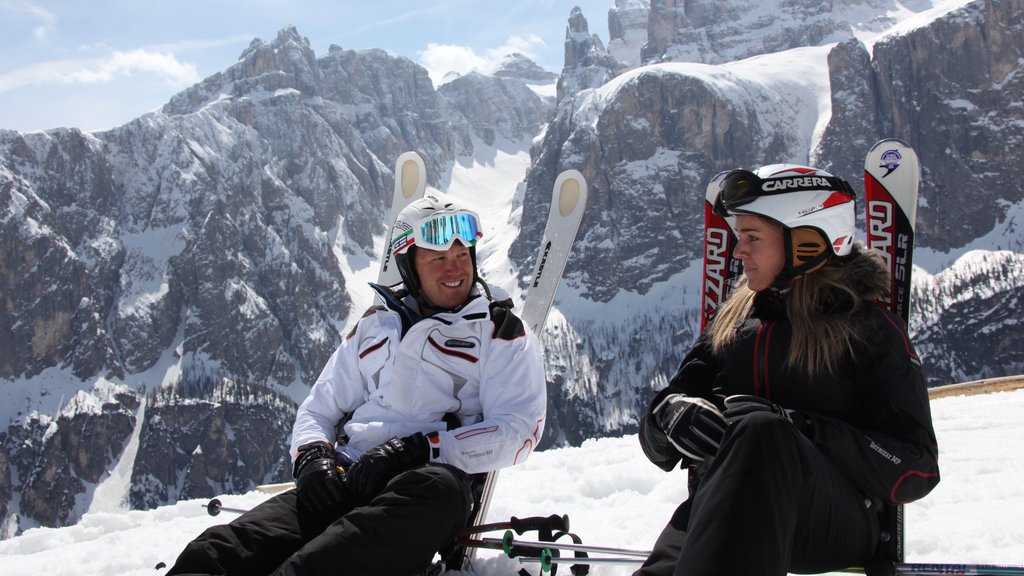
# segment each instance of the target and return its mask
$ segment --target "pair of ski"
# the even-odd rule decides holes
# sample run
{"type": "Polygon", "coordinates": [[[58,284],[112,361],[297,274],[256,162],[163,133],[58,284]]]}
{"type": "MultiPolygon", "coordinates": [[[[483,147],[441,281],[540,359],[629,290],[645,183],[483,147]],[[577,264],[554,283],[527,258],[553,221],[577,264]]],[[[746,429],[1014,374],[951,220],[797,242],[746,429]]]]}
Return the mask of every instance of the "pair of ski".
{"type": "MultiPolygon", "coordinates": [[[[884,304],[901,317],[906,326],[909,322],[912,262],[920,168],[916,153],[908,144],[896,139],[886,139],[878,142],[870,149],[865,159],[864,174],[868,247],[880,252],[889,269],[891,282],[891,296],[884,304]]],[[[714,213],[713,208],[727,170],[713,177],[707,187],[704,211],[705,221],[705,240],[702,294],[701,331],[703,331],[719,305],[724,302],[741,273],[741,264],[733,255],[737,239],[725,218],[714,213]]]]}
{"type": "MultiPolygon", "coordinates": [[[[567,170],[558,175],[554,183],[548,217],[543,236],[536,253],[536,260],[528,289],[521,307],[516,314],[539,338],[555,296],[587,203],[588,189],[582,174],[575,170],[567,170]]],[[[403,209],[424,195],[426,187],[426,173],[424,161],[416,152],[405,152],[396,161],[394,192],[388,220],[389,228],[380,258],[378,284],[390,287],[401,282],[401,277],[391,257],[392,226],[403,209]]],[[[475,497],[477,503],[471,530],[481,531],[497,481],[498,471],[492,471],[486,475],[475,497]]],[[[453,550],[446,553],[443,560],[445,570],[458,570],[472,560],[476,547],[463,544],[460,539],[453,550]]]]}

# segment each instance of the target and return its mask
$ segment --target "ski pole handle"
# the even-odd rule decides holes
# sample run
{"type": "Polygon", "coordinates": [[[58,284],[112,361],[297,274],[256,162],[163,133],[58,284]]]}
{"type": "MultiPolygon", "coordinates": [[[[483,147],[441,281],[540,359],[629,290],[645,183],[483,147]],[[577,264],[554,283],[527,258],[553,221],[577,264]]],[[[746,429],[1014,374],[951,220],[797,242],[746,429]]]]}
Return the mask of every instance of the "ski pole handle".
{"type": "Polygon", "coordinates": [[[520,535],[527,531],[531,530],[557,532],[568,532],[569,528],[569,519],[567,515],[560,515],[553,514],[546,517],[538,517],[518,518],[513,516],[509,522],[510,528],[520,535]]]}
{"type": "Polygon", "coordinates": [[[523,518],[512,517],[509,521],[482,524],[470,527],[462,531],[461,536],[466,537],[477,533],[513,529],[520,535],[527,531],[532,530],[542,531],[546,530],[552,533],[560,531],[567,532],[569,528],[569,520],[567,515],[560,515],[553,514],[546,517],[538,516],[523,518]]]}

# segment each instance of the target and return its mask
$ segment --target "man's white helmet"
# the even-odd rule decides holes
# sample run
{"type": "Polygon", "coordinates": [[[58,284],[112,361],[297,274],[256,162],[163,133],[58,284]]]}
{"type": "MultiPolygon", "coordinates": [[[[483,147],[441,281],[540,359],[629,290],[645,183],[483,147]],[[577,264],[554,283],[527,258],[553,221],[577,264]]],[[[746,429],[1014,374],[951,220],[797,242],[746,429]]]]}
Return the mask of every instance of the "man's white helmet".
{"type": "Polygon", "coordinates": [[[400,212],[394,225],[390,250],[405,286],[411,294],[417,295],[420,288],[419,278],[415,269],[412,249],[416,246],[434,250],[447,250],[456,240],[470,248],[475,280],[477,275],[476,268],[476,243],[483,235],[478,216],[455,199],[441,193],[428,193],[423,197],[411,203],[400,212]]]}
{"type": "Polygon", "coordinates": [[[855,198],[853,189],[847,182],[825,171],[811,167],[791,164],[775,164],[761,167],[754,171],[734,170],[723,178],[715,209],[718,214],[730,218],[742,214],[758,215],[776,221],[783,226],[788,263],[798,273],[804,273],[817,269],[834,256],[845,256],[851,252],[855,236],[855,198]]]}

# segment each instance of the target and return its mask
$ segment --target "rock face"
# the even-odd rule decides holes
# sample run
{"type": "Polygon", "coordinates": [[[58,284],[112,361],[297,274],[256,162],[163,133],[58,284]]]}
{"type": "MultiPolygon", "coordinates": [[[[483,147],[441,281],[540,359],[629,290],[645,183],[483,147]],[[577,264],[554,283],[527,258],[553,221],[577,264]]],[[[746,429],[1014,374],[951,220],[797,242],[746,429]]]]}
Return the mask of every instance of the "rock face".
{"type": "Polygon", "coordinates": [[[292,477],[288,443],[296,408],[291,401],[255,387],[231,383],[212,390],[203,390],[204,400],[182,398],[170,393],[157,394],[148,405],[132,476],[130,502],[133,509],[149,509],[182,499],[214,497],[219,494],[245,492],[260,484],[286,481],[292,477]]]}
{"type": "Polygon", "coordinates": [[[648,38],[648,23],[650,11],[650,0],[617,0],[608,13],[608,29],[609,35],[608,52],[613,57],[626,69],[634,68],[642,63],[642,52],[648,38]]]}
{"type": "Polygon", "coordinates": [[[492,74],[469,74],[435,89],[422,66],[379,50],[332,49],[318,58],[294,28],[284,28],[272,42],[254,41],[236,64],[173,97],[163,109],[107,132],[88,134],[70,128],[30,134],[0,130],[0,394],[8,423],[0,435],[0,538],[31,527],[73,524],[116,470],[131,472],[123,493],[130,506],[142,508],[244,489],[290,476],[286,447],[296,402],[304,397],[356,311],[354,270],[375,261],[398,154],[414,148],[425,158],[431,186],[443,186],[457,161],[477,154],[493,162],[495,149],[530,150],[531,165],[514,199],[511,269],[529,272],[556,174],[571,167],[584,173],[592,194],[553,317],[543,334],[550,408],[543,445],[576,444],[591,437],[632,432],[651,394],[665,385],[696,336],[705,184],[717,171],[784,161],[814,163],[859,185],[865,151],[877,139],[898,136],[917,148],[925,170],[918,213],[918,263],[930,263],[916,274],[911,328],[932,385],[1024,372],[1022,316],[1024,189],[1013,180],[1024,153],[1021,81],[1024,0],[977,0],[920,28],[864,45],[850,31],[882,31],[890,22],[855,20],[855,15],[895,13],[891,0],[864,0],[858,3],[620,0],[610,12],[607,51],[578,8],[569,13],[563,70],[556,80],[520,55],[509,56],[492,74]],[[729,66],[712,65],[757,54],[764,57],[729,66]],[[787,63],[768,73],[752,63],[787,63]],[[785,61],[765,52],[791,49],[785,61]]]}
{"type": "Polygon", "coordinates": [[[124,387],[115,387],[96,394],[79,393],[66,404],[56,418],[36,414],[29,418],[23,426],[12,426],[7,434],[0,434],[0,475],[4,480],[4,537],[12,535],[16,528],[8,516],[14,503],[20,516],[27,519],[29,525],[58,526],[74,522],[83,511],[77,499],[80,494],[91,491],[100,480],[104,478],[116,462],[136,424],[137,397],[124,387]]]}
{"type": "MultiPolygon", "coordinates": [[[[18,379],[34,380],[54,366],[82,380],[61,385],[98,398],[90,383],[98,379],[133,380],[150,393],[126,389],[110,414],[35,414],[32,407],[14,415],[0,450],[0,526],[5,537],[32,525],[58,526],[78,520],[96,485],[126,452],[132,429],[140,436],[128,500],[135,507],[150,507],[214,491],[233,492],[289,477],[286,446],[296,401],[302,398],[341,339],[340,332],[354,312],[346,273],[350,262],[374,261],[393,184],[392,164],[401,152],[412,149],[423,155],[435,187],[458,155],[471,155],[475,141],[493,145],[532,139],[550,115],[554,101],[531,90],[526,82],[554,82],[523,56],[510,60],[501,77],[473,75],[435,91],[424,68],[380,50],[354,51],[334,47],[319,59],[294,28],[286,28],[271,42],[254,40],[235,65],[174,96],[161,110],[104,133],[86,134],[74,129],[28,134],[0,130],[0,299],[0,386],[14,390],[18,379]],[[213,385],[188,395],[196,379],[261,390],[250,399],[219,395],[213,385]],[[66,434],[103,425],[111,430],[95,445],[72,444],[66,434]],[[71,474],[60,472],[82,453],[96,460],[71,474]],[[135,408],[148,397],[144,419],[135,422],[135,408]],[[157,387],[170,396],[149,397],[157,387]]],[[[30,406],[47,404],[33,391],[30,406]]]]}
{"type": "Polygon", "coordinates": [[[565,64],[557,86],[557,100],[561,101],[574,95],[580,91],[601,86],[614,77],[623,66],[609,54],[598,36],[589,32],[589,25],[580,8],[575,6],[570,15],[564,44],[565,54],[565,64]]]}
{"type": "MultiPolygon", "coordinates": [[[[642,53],[644,63],[667,61],[684,61],[717,64],[807,46],[816,46],[853,37],[851,22],[864,13],[884,14],[894,6],[891,0],[863,0],[855,2],[804,0],[784,0],[777,2],[764,2],[752,0],[651,0],[650,5],[647,42],[642,53]]],[[[868,22],[858,22],[862,27],[877,28],[889,23],[884,16],[868,22]]]]}
{"type": "Polygon", "coordinates": [[[761,79],[735,76],[718,67],[686,65],[668,60],[710,63],[760,53],[749,37],[757,29],[766,33],[765,52],[843,38],[851,27],[842,10],[828,16],[809,3],[783,2],[761,8],[747,2],[651,2],[645,62],[665,61],[625,72],[606,85],[564,97],[534,156],[526,187],[521,232],[510,254],[529,271],[532,246],[540,236],[550,187],[561,169],[580,168],[590,184],[591,199],[565,280],[585,299],[600,302],[632,301],[623,294],[635,293],[649,303],[604,320],[594,306],[562,310],[568,318],[558,333],[544,335],[550,380],[560,383],[550,393],[548,442],[575,442],[597,429],[606,435],[633,431],[647,399],[671,376],[696,330],[698,287],[690,264],[700,258],[704,184],[719,170],[785,161],[812,162],[850,180],[860,189],[864,154],[873,141],[895,136],[914,144],[924,165],[917,238],[922,256],[952,267],[917,293],[912,330],[925,356],[929,384],[936,385],[1020,371],[1024,336],[1014,318],[1019,313],[1021,229],[1015,223],[1021,212],[1023,188],[1009,183],[1022,152],[1020,95],[1022,29],[1016,24],[1024,10],[1021,0],[974,3],[943,16],[930,25],[874,44],[872,52],[854,38],[838,42],[827,55],[832,115],[812,150],[799,133],[800,119],[814,104],[799,90],[778,91],[761,79]],[[967,246],[1012,250],[1011,254],[974,267],[941,254],[961,251],[967,246]],[[987,349],[954,325],[992,332],[995,343],[987,349]],[[677,340],[679,348],[660,355],[651,339],[677,340]],[[965,290],[973,297],[949,301],[954,290],[965,290]],[[668,295],[662,287],[674,280],[680,293],[668,295]],[[988,301],[999,314],[980,313],[988,301]],[[639,326],[652,326],[653,333],[634,330],[639,326]]]}

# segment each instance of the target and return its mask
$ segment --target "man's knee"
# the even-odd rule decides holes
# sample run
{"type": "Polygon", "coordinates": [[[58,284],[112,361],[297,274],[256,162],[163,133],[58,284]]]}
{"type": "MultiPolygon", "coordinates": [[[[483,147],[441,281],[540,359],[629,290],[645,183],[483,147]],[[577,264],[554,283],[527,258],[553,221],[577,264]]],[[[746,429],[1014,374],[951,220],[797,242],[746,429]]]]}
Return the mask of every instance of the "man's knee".
{"type": "Polygon", "coordinates": [[[471,485],[469,477],[462,471],[449,465],[441,464],[432,464],[406,472],[395,479],[389,486],[388,490],[399,492],[407,490],[413,490],[423,498],[438,502],[446,502],[446,508],[456,510],[465,507],[467,513],[472,506],[471,485]]]}

